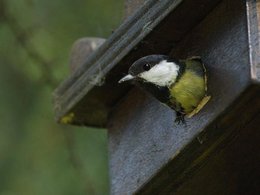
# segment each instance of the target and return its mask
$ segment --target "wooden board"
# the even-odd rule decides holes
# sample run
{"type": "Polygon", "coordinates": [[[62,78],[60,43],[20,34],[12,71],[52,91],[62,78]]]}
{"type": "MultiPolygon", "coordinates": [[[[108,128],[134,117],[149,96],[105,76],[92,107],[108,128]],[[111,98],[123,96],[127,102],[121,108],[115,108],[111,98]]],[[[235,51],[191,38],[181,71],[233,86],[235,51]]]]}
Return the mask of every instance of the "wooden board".
{"type": "Polygon", "coordinates": [[[197,171],[187,179],[183,186],[178,189],[176,194],[181,195],[201,195],[205,194],[216,195],[235,195],[239,194],[258,195],[260,194],[260,168],[259,164],[260,160],[260,154],[258,150],[260,146],[260,137],[259,128],[260,112],[254,116],[252,120],[240,127],[226,140],[222,146],[218,148],[212,156],[205,160],[201,166],[197,167],[197,171]]]}
{"type": "Polygon", "coordinates": [[[134,14],[138,9],[138,8],[142,7],[142,5],[148,0],[125,0],[125,16],[126,18],[134,14]]]}

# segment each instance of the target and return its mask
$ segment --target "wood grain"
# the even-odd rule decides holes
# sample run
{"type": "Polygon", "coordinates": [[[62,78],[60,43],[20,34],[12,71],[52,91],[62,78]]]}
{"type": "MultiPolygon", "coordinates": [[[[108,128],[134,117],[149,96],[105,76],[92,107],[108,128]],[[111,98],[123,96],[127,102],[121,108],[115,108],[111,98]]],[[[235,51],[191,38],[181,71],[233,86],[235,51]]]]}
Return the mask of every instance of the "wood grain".
{"type": "Polygon", "coordinates": [[[125,0],[125,16],[126,18],[134,14],[147,0],[125,0]]]}
{"type": "Polygon", "coordinates": [[[247,3],[247,9],[248,29],[248,35],[249,43],[250,55],[251,73],[252,79],[257,82],[259,82],[260,80],[260,67],[259,63],[260,59],[260,2],[258,1],[252,0],[248,0],[247,3]]]}

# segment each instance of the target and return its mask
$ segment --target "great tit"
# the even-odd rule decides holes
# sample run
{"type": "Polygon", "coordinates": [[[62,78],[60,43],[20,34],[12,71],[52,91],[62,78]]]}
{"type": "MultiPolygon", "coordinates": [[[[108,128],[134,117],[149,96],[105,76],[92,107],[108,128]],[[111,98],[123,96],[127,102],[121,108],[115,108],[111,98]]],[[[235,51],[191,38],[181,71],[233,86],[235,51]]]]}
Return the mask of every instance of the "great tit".
{"type": "Polygon", "coordinates": [[[203,106],[207,103],[210,98],[207,94],[207,77],[205,68],[200,57],[193,57],[183,60],[175,59],[165,55],[150,55],[141,58],[133,63],[130,67],[127,75],[120,80],[119,83],[132,80],[136,84],[150,93],[160,101],[176,111],[176,117],[175,122],[179,123],[181,122],[185,123],[184,116],[191,117],[200,111],[203,106]]]}

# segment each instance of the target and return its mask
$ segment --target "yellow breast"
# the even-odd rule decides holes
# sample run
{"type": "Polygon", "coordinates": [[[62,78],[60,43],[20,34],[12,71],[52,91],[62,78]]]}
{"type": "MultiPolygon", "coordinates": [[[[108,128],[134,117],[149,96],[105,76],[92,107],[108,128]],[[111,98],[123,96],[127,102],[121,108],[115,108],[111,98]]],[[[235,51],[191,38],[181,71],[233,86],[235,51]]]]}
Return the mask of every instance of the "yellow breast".
{"type": "Polygon", "coordinates": [[[178,82],[172,86],[170,88],[171,101],[177,108],[182,108],[186,115],[187,114],[193,111],[199,104],[201,100],[205,97],[206,93],[206,87],[205,78],[200,76],[194,72],[189,70],[187,70],[182,76],[178,82]]]}

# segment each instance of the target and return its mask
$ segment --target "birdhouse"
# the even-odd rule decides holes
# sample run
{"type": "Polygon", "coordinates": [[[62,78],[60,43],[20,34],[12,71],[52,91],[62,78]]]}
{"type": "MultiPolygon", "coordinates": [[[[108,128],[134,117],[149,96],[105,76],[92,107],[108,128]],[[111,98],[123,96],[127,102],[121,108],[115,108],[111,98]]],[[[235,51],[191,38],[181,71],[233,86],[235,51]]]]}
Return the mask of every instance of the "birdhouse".
{"type": "Polygon", "coordinates": [[[106,41],[88,57],[82,63],[56,90],[54,94],[56,118],[58,122],[75,125],[103,127],[108,129],[111,194],[117,195],[128,194],[175,194],[179,195],[206,194],[216,195],[223,194],[260,194],[260,154],[258,150],[260,146],[260,43],[260,3],[256,0],[239,1],[235,0],[148,0],[146,1],[128,1],[127,14],[131,13],[106,41]],[[198,114],[191,118],[186,120],[186,124],[174,124],[175,115],[174,111],[163,105],[153,97],[142,90],[130,84],[118,84],[119,80],[125,75],[133,62],[142,57],[151,54],[163,54],[182,59],[193,56],[201,56],[208,72],[208,90],[212,98],[198,114]]]}

